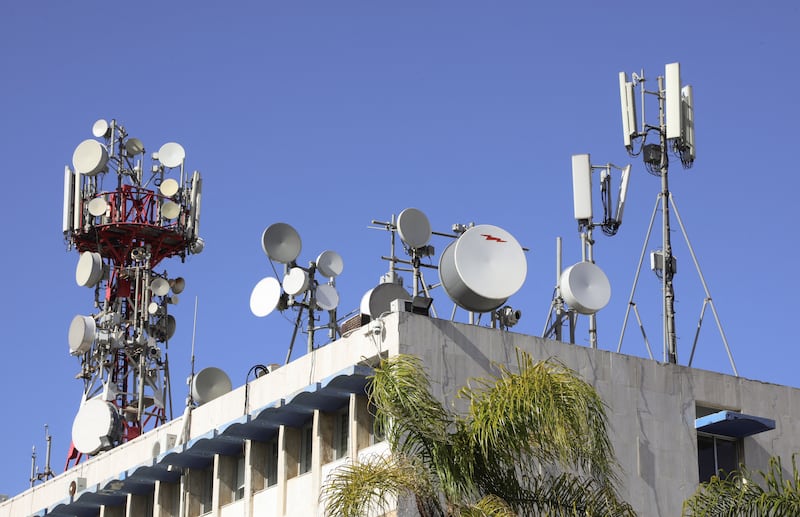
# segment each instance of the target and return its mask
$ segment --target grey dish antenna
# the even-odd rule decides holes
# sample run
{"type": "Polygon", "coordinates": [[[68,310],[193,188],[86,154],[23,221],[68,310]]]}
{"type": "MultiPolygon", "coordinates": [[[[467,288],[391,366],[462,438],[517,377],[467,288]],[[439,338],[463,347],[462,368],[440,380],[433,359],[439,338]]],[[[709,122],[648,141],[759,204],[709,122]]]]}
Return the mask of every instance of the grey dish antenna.
{"type": "Polygon", "coordinates": [[[330,250],[326,250],[319,255],[316,261],[317,270],[324,276],[328,278],[334,278],[341,274],[344,266],[342,257],[337,252],[330,250]]]}
{"type": "Polygon", "coordinates": [[[92,131],[93,135],[97,138],[107,138],[111,135],[110,127],[108,123],[105,119],[99,119],[93,124],[92,131]]]}
{"type": "Polygon", "coordinates": [[[411,248],[414,249],[427,245],[430,240],[432,233],[430,222],[425,214],[421,211],[415,208],[406,208],[399,214],[397,222],[397,229],[400,236],[401,240],[411,248]]]}
{"type": "Polygon", "coordinates": [[[96,252],[86,251],[81,253],[76,269],[76,282],[79,286],[92,288],[99,283],[103,275],[103,269],[102,256],[96,252]]]}
{"type": "Polygon", "coordinates": [[[300,253],[302,245],[300,237],[298,233],[291,225],[284,223],[274,223],[264,230],[262,237],[262,249],[269,258],[277,262],[286,264],[294,262],[300,253]]]}
{"type": "Polygon", "coordinates": [[[363,296],[360,305],[360,312],[374,319],[379,317],[390,310],[391,302],[396,299],[411,300],[411,297],[407,290],[401,285],[396,283],[387,282],[383,283],[368,291],[363,296]]]}
{"type": "Polygon", "coordinates": [[[207,367],[199,372],[193,379],[191,389],[193,400],[199,405],[204,404],[231,391],[232,385],[230,378],[223,370],[215,367],[207,367]]]}
{"type": "Polygon", "coordinates": [[[605,307],[609,302],[611,294],[611,287],[607,277],[600,267],[590,262],[583,261],[575,264],[564,270],[560,279],[560,289],[565,302],[580,314],[589,315],[594,314],[605,307]]]}
{"type": "Polygon", "coordinates": [[[331,311],[336,309],[339,303],[339,295],[334,286],[329,284],[319,284],[315,290],[316,302],[317,308],[327,311],[331,311]]]}

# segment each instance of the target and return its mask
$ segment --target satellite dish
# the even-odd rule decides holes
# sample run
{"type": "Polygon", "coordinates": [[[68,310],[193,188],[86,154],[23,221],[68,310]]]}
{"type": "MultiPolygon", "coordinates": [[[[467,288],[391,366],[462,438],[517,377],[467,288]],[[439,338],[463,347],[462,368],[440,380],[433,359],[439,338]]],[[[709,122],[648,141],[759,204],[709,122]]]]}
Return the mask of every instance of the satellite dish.
{"type": "Polygon", "coordinates": [[[155,277],[150,284],[150,288],[154,295],[159,296],[163,296],[168,293],[170,288],[169,283],[166,279],[159,277],[155,277]]]}
{"type": "Polygon", "coordinates": [[[91,215],[96,217],[101,216],[106,214],[108,208],[108,204],[103,197],[97,197],[88,202],[88,210],[91,215]]]}
{"type": "Polygon", "coordinates": [[[93,124],[92,131],[93,135],[98,138],[107,138],[110,134],[110,127],[107,121],[103,119],[99,119],[93,124]]]}
{"type": "Polygon", "coordinates": [[[316,261],[317,270],[324,276],[330,278],[334,278],[342,273],[343,269],[343,259],[337,252],[330,250],[326,250],[319,255],[316,261]]]}
{"type": "Polygon", "coordinates": [[[72,160],[75,171],[82,174],[93,176],[102,171],[105,167],[108,160],[108,153],[105,147],[99,142],[95,140],[89,139],[80,143],[74,151],[72,160]]]}
{"type": "Polygon", "coordinates": [[[440,259],[439,268],[441,283],[449,297],[459,306],[472,312],[489,312],[501,306],[512,295],[520,289],[525,280],[527,271],[527,262],[522,248],[513,236],[501,228],[491,225],[478,225],[467,230],[455,241],[446,248],[440,259]]]}
{"type": "Polygon", "coordinates": [[[282,284],[285,292],[293,296],[303,293],[308,289],[309,283],[308,273],[300,267],[292,267],[285,276],[282,284]]]}
{"type": "Polygon", "coordinates": [[[168,168],[178,167],[182,164],[185,158],[185,150],[180,144],[173,142],[168,142],[161,146],[158,152],[158,156],[161,163],[168,168]]]}
{"type": "Polygon", "coordinates": [[[143,142],[140,139],[131,137],[125,143],[126,154],[129,156],[134,156],[143,153],[145,150],[143,142]]]}
{"type": "Polygon", "coordinates": [[[360,312],[369,316],[374,319],[389,311],[391,302],[396,299],[411,300],[411,296],[401,285],[394,283],[383,283],[368,291],[363,296],[360,305],[360,312]]]}
{"type": "Polygon", "coordinates": [[[221,369],[214,367],[207,367],[199,372],[192,381],[191,392],[193,400],[199,405],[204,404],[231,391],[232,387],[231,381],[227,374],[221,369]]]}
{"type": "Polygon", "coordinates": [[[101,399],[92,399],[87,401],[81,406],[73,422],[72,431],[72,442],[76,449],[84,454],[92,455],[102,450],[110,449],[114,444],[120,440],[122,432],[122,425],[120,417],[114,405],[101,399]]]}
{"type": "Polygon", "coordinates": [[[180,213],[181,209],[181,205],[177,203],[170,201],[164,201],[161,206],[161,215],[163,219],[174,219],[178,217],[180,213]]]}
{"type": "Polygon", "coordinates": [[[87,352],[90,348],[96,334],[96,324],[94,319],[90,316],[77,315],[73,319],[70,325],[68,335],[68,341],[71,355],[76,355],[87,352]]]}
{"type": "Polygon", "coordinates": [[[281,295],[281,286],[278,280],[272,277],[266,277],[259,281],[253,289],[251,293],[250,302],[250,308],[252,313],[257,317],[264,317],[271,313],[278,305],[281,295]]]}
{"type": "Polygon", "coordinates": [[[185,281],[183,277],[178,277],[169,282],[172,290],[174,294],[179,294],[184,291],[185,287],[185,281]]]}
{"type": "Polygon", "coordinates": [[[334,286],[329,284],[321,284],[317,286],[315,294],[317,307],[322,310],[329,311],[336,309],[339,303],[339,296],[334,286]]]}
{"type": "Polygon", "coordinates": [[[296,230],[288,224],[284,223],[274,223],[264,230],[262,237],[262,248],[269,258],[278,262],[286,264],[294,261],[299,255],[302,245],[300,237],[296,230]]]}
{"type": "Polygon", "coordinates": [[[560,287],[562,295],[569,307],[576,310],[579,314],[591,315],[604,308],[610,300],[611,292],[609,280],[601,268],[590,262],[580,262],[564,270],[560,278],[560,287]]]}
{"type": "Polygon", "coordinates": [[[103,269],[102,258],[100,254],[95,252],[86,251],[81,253],[76,269],[76,283],[80,286],[92,288],[101,280],[103,274],[103,269]]]}
{"type": "Polygon", "coordinates": [[[397,222],[397,228],[402,241],[413,249],[425,246],[429,241],[432,233],[430,224],[426,215],[421,211],[415,208],[406,208],[399,214],[397,222]]]}
{"type": "Polygon", "coordinates": [[[162,195],[166,197],[171,197],[178,193],[180,187],[178,181],[172,178],[168,178],[163,181],[160,186],[159,189],[162,195]]]}

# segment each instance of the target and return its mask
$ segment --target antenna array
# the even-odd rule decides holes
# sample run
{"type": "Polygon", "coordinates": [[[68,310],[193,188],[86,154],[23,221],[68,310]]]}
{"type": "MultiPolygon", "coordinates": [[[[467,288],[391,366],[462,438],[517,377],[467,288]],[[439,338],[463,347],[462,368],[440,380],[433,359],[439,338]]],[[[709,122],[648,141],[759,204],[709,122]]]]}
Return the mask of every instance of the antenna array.
{"type": "Polygon", "coordinates": [[[73,152],[72,167],[65,167],[64,186],[63,234],[69,248],[80,253],[75,275],[77,285],[92,290],[95,312],[90,315],[76,315],[70,326],[68,337],[70,353],[81,360],[81,368],[76,377],[84,382],[81,405],[72,427],[72,444],[67,461],[79,461],[83,455],[93,455],[136,437],[148,426],[156,427],[172,417],[167,348],[176,328],[175,318],[167,312],[186,286],[182,277],[173,278],[155,269],[165,258],[200,253],[205,245],[199,234],[202,181],[199,171],[188,175],[184,168],[185,150],[179,143],[169,142],[151,155],[149,166],[143,141],[128,135],[127,130],[115,121],[98,120],[91,129],[95,138],[82,141],[73,152]]]}

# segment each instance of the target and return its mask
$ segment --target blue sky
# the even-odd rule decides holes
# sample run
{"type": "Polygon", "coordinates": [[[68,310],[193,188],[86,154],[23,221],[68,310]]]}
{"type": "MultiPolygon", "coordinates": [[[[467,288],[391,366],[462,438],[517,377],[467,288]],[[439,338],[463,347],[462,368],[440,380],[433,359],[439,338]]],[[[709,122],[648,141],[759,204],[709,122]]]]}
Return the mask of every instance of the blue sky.
{"type": "MultiPolygon", "coordinates": [[[[652,4],[609,2],[401,2],[235,2],[225,5],[202,2],[29,2],[6,3],[0,17],[0,132],[5,187],[0,190],[0,209],[4,223],[2,324],[6,355],[0,366],[6,459],[0,478],[0,493],[15,494],[28,486],[31,446],[36,445],[43,465],[45,423],[53,436],[53,468],[62,471],[81,394],[78,359],[68,354],[67,331],[74,315],[92,313],[92,293],[74,283],[78,253],[67,252],[61,233],[63,170],[97,118],[116,119],[152,151],[173,140],[185,146],[187,167],[203,173],[202,254],[162,263],[171,276],[183,276],[188,284],[173,312],[179,325],[169,349],[175,415],[181,413],[189,368],[194,302],[197,298],[196,367],[219,366],[240,386],[252,364],[284,362],[294,312],[255,318],[248,309],[251,287],[273,271],[260,246],[261,232],[274,221],[292,224],[302,237],[301,264],[330,248],[342,254],[345,272],[337,279],[341,315],[351,311],[388,268],[389,234],[369,228],[371,220],[387,220],[408,206],[425,211],[435,231],[447,232],[454,223],[494,224],[510,232],[528,251],[526,284],[508,302],[524,314],[514,332],[541,334],[555,282],[555,239],[562,236],[565,266],[580,260],[580,244],[572,213],[571,154],[591,153],[593,164],[634,165],[625,220],[615,238],[596,233],[595,258],[612,282],[612,301],[598,316],[599,348],[616,350],[640,252],[659,248],[660,220],[648,245],[644,240],[660,184],[622,145],[617,73],[644,71],[652,86],[666,63],[680,61],[683,81],[694,88],[698,158],[687,172],[673,160],[669,183],[742,377],[796,386],[800,352],[792,322],[798,287],[795,262],[796,198],[800,184],[793,162],[800,108],[796,95],[799,6],[792,3],[708,2],[652,4]]],[[[675,219],[672,241],[679,269],[675,280],[679,363],[687,363],[705,294],[675,219]]],[[[635,299],[655,355],[661,358],[661,287],[645,260],[635,299]]],[[[707,310],[693,366],[732,373],[712,315],[707,310]]],[[[639,330],[629,322],[622,352],[646,356],[639,330]]],[[[433,292],[438,313],[448,318],[453,305],[440,288],[433,292]]],[[[436,261],[449,240],[435,236],[436,261]]],[[[589,344],[584,322],[578,333],[578,346],[589,344]]],[[[294,357],[304,352],[305,335],[299,335],[294,357]]],[[[652,103],[647,121],[656,121],[652,103]]]]}

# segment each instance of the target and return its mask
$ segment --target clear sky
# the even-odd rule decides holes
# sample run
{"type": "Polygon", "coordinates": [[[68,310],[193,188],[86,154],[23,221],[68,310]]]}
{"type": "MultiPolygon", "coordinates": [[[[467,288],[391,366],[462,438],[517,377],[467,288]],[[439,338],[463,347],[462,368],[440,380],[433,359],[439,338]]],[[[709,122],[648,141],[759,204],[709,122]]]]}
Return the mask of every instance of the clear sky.
{"type": "MultiPolygon", "coordinates": [[[[0,191],[3,231],[3,360],[0,365],[5,456],[0,493],[14,494],[28,487],[31,445],[44,463],[44,424],[53,435],[53,468],[62,472],[81,393],[78,359],[69,355],[66,332],[74,315],[92,313],[92,292],[75,284],[76,251],[67,252],[61,233],[63,170],[97,118],[117,119],[152,152],[171,140],[185,146],[187,168],[203,173],[202,254],[161,263],[171,276],[184,276],[188,285],[174,311],[178,328],[169,348],[174,414],[181,414],[189,369],[194,303],[197,299],[196,369],[217,365],[241,386],[251,365],[284,362],[292,332],[293,311],[255,318],[248,307],[251,288],[274,271],[261,249],[261,233],[273,222],[289,222],[302,236],[301,264],[332,248],[344,257],[344,272],[337,280],[342,315],[358,307],[361,297],[388,268],[389,233],[368,228],[372,220],[386,221],[408,206],[425,211],[435,231],[448,232],[454,223],[494,224],[510,232],[528,251],[526,282],[508,303],[524,313],[514,332],[541,335],[555,286],[555,239],[562,236],[565,267],[580,260],[580,246],[572,209],[571,154],[591,153],[593,164],[634,165],[625,220],[615,238],[596,233],[595,258],[612,282],[612,301],[598,316],[599,348],[616,351],[640,253],[660,247],[660,217],[647,244],[644,239],[661,183],[623,148],[617,73],[642,71],[652,86],[667,62],[680,62],[683,82],[695,88],[697,161],[687,172],[673,160],[670,185],[741,376],[798,387],[800,352],[792,315],[797,304],[796,239],[798,176],[795,163],[800,105],[797,98],[800,6],[793,2],[673,2],[667,3],[487,1],[391,2],[347,1],[267,2],[36,2],[6,2],[0,16],[0,140],[4,186],[0,191]]],[[[687,364],[705,295],[678,224],[673,217],[673,243],[679,266],[675,281],[679,363],[687,364]]],[[[646,259],[634,298],[655,355],[662,358],[660,285],[646,259]]],[[[693,366],[731,374],[723,343],[709,307],[702,328],[693,366]]],[[[632,314],[621,351],[646,357],[647,352],[632,314]]],[[[438,315],[449,318],[453,305],[440,287],[433,292],[438,315]]],[[[435,262],[450,240],[434,236],[435,262]]],[[[298,335],[294,358],[305,352],[305,334],[298,335]]],[[[577,346],[590,342],[582,322],[577,346]]],[[[648,122],[655,123],[656,112],[650,103],[648,122]]],[[[437,282],[435,271],[427,271],[428,284],[437,282]]]]}

